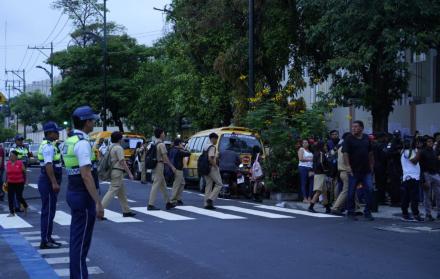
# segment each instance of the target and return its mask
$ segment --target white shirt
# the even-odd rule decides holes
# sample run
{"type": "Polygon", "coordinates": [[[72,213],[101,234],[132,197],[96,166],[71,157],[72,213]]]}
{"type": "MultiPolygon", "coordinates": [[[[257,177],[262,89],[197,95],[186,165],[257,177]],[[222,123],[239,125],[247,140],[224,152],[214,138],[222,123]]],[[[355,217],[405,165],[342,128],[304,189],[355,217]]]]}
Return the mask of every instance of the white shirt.
{"type": "Polygon", "coordinates": [[[44,165],[48,164],[53,162],[53,158],[55,153],[55,149],[53,145],[50,143],[48,143],[44,145],[42,149],[42,153],[44,160],[44,165]]]}
{"type": "Polygon", "coordinates": [[[412,159],[416,156],[416,150],[412,150],[411,158],[407,158],[409,155],[410,150],[404,150],[404,151],[401,156],[401,161],[403,172],[403,181],[410,180],[408,179],[413,179],[420,180],[420,167],[419,163],[415,164],[414,164],[409,160],[412,159]]]}
{"type": "MultiPolygon", "coordinates": [[[[310,152],[303,148],[301,148],[303,151],[303,159],[313,159],[313,153],[310,152]]],[[[313,167],[313,161],[309,161],[305,162],[299,161],[298,167],[299,166],[311,168],[313,167]]]]}
{"type": "Polygon", "coordinates": [[[101,156],[104,156],[107,151],[108,147],[107,149],[107,146],[104,144],[103,143],[99,149],[99,152],[101,156]]]}
{"type": "Polygon", "coordinates": [[[81,140],[75,144],[74,149],[74,153],[78,159],[79,167],[87,166],[92,164],[91,159],[92,150],[88,135],[82,131],[78,130],[74,130],[75,135],[76,134],[82,134],[84,140],[81,140]]]}

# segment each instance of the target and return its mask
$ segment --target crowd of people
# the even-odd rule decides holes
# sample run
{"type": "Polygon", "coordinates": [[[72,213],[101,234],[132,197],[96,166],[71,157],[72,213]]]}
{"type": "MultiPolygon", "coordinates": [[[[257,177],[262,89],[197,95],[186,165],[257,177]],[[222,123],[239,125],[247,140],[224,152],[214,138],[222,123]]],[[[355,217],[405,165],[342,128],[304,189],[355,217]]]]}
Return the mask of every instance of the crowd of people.
{"type": "Polygon", "coordinates": [[[363,134],[364,126],[363,121],[353,121],[352,133],[345,133],[340,140],[338,131],[330,131],[328,140],[305,139],[300,142],[298,149],[298,168],[300,183],[300,199],[305,203],[309,204],[308,211],[315,212],[315,204],[321,200],[327,214],[341,215],[346,211],[347,217],[353,220],[357,220],[357,215],[362,215],[369,220],[374,220],[372,213],[376,211],[379,205],[388,205],[401,208],[403,221],[435,221],[432,213],[433,203],[437,206],[438,213],[435,219],[440,220],[440,133],[422,136],[417,133],[411,136],[402,134],[399,130],[395,130],[393,134],[379,133],[372,135],[363,134]],[[425,211],[424,218],[419,211],[419,205],[422,201],[425,211]],[[359,212],[359,203],[365,203],[364,213],[359,212]],[[410,205],[412,215],[408,212],[410,205]]]}

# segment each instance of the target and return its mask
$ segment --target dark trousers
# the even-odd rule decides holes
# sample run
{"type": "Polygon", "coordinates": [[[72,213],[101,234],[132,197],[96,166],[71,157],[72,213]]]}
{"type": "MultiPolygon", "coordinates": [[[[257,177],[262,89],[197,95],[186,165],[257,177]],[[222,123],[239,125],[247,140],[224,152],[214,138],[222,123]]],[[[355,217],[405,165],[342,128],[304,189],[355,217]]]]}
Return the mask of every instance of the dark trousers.
{"type": "Polygon", "coordinates": [[[300,165],[298,169],[299,171],[301,190],[301,198],[312,198],[313,194],[313,176],[309,176],[309,172],[311,172],[312,168],[305,167],[301,166],[300,165]]]}
{"type": "Polygon", "coordinates": [[[375,170],[375,182],[377,190],[377,202],[380,203],[384,203],[386,200],[387,180],[387,173],[383,171],[379,170],[375,170]]]}
{"type": "Polygon", "coordinates": [[[391,202],[392,204],[396,204],[400,203],[400,195],[401,179],[401,175],[400,173],[396,171],[392,171],[391,173],[390,171],[390,190],[391,202]]]}
{"type": "Polygon", "coordinates": [[[21,203],[26,209],[28,206],[23,196],[24,187],[24,183],[8,183],[8,200],[10,213],[13,214],[15,213],[15,207],[14,202],[16,198],[20,204],[21,203]]]}
{"type": "Polygon", "coordinates": [[[88,273],[86,261],[87,256],[91,243],[94,226],[96,218],[96,206],[93,200],[87,191],[76,192],[68,190],[67,195],[67,202],[71,209],[71,216],[72,216],[70,232],[70,250],[69,254],[70,258],[70,278],[74,279],[79,278],[84,279],[88,279],[88,273]]]}
{"type": "Polygon", "coordinates": [[[52,185],[47,176],[41,173],[38,183],[38,189],[40,193],[42,203],[41,214],[41,221],[40,225],[41,231],[41,242],[45,243],[49,242],[52,238],[53,225],[53,221],[55,216],[57,203],[57,196],[58,194],[53,191],[52,185]]]}
{"type": "Polygon", "coordinates": [[[418,206],[419,200],[419,181],[415,179],[411,179],[404,181],[401,185],[401,196],[402,200],[401,207],[403,216],[404,215],[408,215],[408,209],[411,204],[411,210],[414,216],[420,215],[419,214],[418,206]]]}
{"type": "Polygon", "coordinates": [[[372,206],[372,194],[373,190],[372,179],[372,174],[355,174],[353,175],[349,175],[349,183],[347,201],[347,212],[350,216],[355,214],[355,197],[357,189],[357,184],[362,184],[364,197],[366,205],[364,212],[365,215],[370,215],[372,206]]]}

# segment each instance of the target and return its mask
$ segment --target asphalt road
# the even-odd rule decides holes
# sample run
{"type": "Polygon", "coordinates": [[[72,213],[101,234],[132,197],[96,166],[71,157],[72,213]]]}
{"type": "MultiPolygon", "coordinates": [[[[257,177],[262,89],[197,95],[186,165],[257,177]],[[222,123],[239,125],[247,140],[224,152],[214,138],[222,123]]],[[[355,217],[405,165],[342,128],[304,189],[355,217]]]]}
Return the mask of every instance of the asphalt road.
{"type": "MultiPolygon", "coordinates": [[[[329,218],[325,215],[315,215],[302,211],[273,207],[272,203],[266,202],[265,207],[239,200],[218,200],[216,204],[219,208],[212,217],[202,210],[202,197],[197,192],[185,191],[183,200],[186,206],[168,211],[160,211],[158,216],[147,215],[144,210],[151,185],[144,185],[137,182],[126,181],[129,206],[141,211],[133,218],[127,219],[120,216],[120,207],[116,198],[110,205],[106,213],[110,220],[96,222],[89,258],[90,278],[273,278],[339,278],[422,278],[439,278],[438,265],[440,257],[440,229],[440,223],[407,224],[391,219],[377,219],[373,222],[363,221],[351,222],[343,218],[329,218]],[[394,231],[382,230],[377,228],[394,228],[394,231]],[[409,226],[416,229],[404,229],[409,226]]],[[[55,274],[67,276],[68,263],[53,263],[66,260],[68,252],[65,248],[54,254],[42,255],[31,245],[38,242],[40,200],[38,190],[34,189],[39,169],[32,169],[29,174],[31,187],[26,187],[25,196],[32,207],[27,216],[18,215],[29,227],[8,228],[17,224],[7,224],[4,217],[0,218],[0,278],[37,278],[33,269],[44,270],[55,277],[47,275],[43,278],[56,278],[55,274]]],[[[57,221],[54,226],[54,234],[62,241],[69,242],[69,218],[70,210],[65,201],[65,178],[58,204],[57,221]]],[[[0,202],[0,216],[7,214],[7,202],[0,202]]],[[[164,208],[163,198],[159,195],[157,206],[164,208]]],[[[101,184],[103,196],[109,184],[101,184]]]]}

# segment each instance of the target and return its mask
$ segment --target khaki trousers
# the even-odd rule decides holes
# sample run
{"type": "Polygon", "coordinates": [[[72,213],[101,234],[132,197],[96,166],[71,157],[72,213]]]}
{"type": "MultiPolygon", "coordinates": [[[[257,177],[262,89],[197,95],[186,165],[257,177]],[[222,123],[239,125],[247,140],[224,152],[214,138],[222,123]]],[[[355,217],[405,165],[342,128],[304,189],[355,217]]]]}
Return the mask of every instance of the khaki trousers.
{"type": "Polygon", "coordinates": [[[167,203],[169,202],[169,198],[166,186],[166,183],[164,175],[164,164],[158,161],[157,165],[153,171],[153,182],[150,194],[148,205],[154,205],[156,200],[157,192],[159,189],[162,193],[165,201],[167,203]]]}
{"type": "Polygon", "coordinates": [[[207,201],[208,199],[213,201],[216,200],[223,186],[223,184],[219,169],[218,167],[211,167],[211,169],[209,175],[205,176],[204,175],[205,182],[206,181],[205,193],[205,197],[204,201],[206,207],[207,201]]]}
{"type": "Polygon", "coordinates": [[[145,161],[142,161],[141,164],[141,182],[144,183],[146,182],[146,172],[145,165],[145,161]]]}
{"type": "MultiPolygon", "coordinates": [[[[341,211],[344,207],[347,201],[348,190],[349,182],[348,173],[345,171],[340,171],[340,176],[342,183],[343,181],[343,186],[342,190],[339,194],[332,208],[332,210],[341,211]]],[[[356,209],[359,209],[359,202],[357,196],[355,198],[356,209]]]]}
{"type": "Polygon", "coordinates": [[[130,212],[130,208],[129,208],[125,191],[125,187],[123,183],[124,172],[120,170],[113,169],[111,172],[111,183],[109,188],[107,192],[103,198],[102,203],[103,207],[106,208],[110,202],[111,202],[115,195],[117,196],[123,213],[127,213],[130,212]]]}
{"type": "Polygon", "coordinates": [[[174,202],[178,202],[176,201],[181,200],[181,195],[184,189],[185,183],[184,174],[183,176],[183,171],[177,169],[174,175],[174,180],[173,184],[171,201],[174,202]]]}

